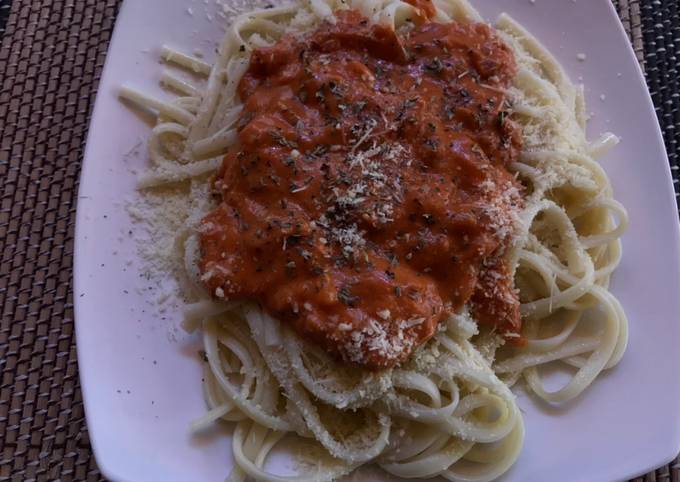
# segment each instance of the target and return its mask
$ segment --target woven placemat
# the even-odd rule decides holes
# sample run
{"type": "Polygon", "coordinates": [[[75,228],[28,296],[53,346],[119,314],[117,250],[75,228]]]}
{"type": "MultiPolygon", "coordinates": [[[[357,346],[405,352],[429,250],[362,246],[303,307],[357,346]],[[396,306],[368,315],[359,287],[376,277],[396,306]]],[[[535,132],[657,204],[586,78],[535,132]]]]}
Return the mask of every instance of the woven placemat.
{"type": "MultiPolygon", "coordinates": [[[[121,0],[0,0],[0,224],[0,481],[103,481],[91,452],[85,423],[77,369],[73,320],[72,279],[73,237],[78,179],[89,118],[112,30],[121,0]]],[[[676,0],[619,0],[614,2],[640,61],[644,63],[650,89],[660,119],[674,175],[678,172],[680,129],[680,88],[677,67],[680,51],[680,6],[676,0]]],[[[680,466],[678,461],[636,480],[680,482],[680,466]]]]}

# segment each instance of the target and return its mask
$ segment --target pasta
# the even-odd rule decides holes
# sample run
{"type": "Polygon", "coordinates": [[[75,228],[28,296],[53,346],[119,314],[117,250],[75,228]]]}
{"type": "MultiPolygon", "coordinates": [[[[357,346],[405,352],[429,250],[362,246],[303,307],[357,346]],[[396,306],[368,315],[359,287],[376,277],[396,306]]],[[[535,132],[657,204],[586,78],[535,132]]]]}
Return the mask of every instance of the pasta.
{"type": "MultiPolygon", "coordinates": [[[[503,334],[479,325],[467,307],[441,321],[437,333],[399,366],[374,372],[340,363],[252,302],[214,302],[203,290],[195,261],[199,250],[196,233],[209,205],[190,200],[192,193],[206,191],[210,175],[217,170],[227,149],[237,141],[237,125],[243,106],[236,90],[254,49],[273,45],[285,33],[311,31],[323,21],[332,22],[337,11],[355,8],[373,23],[388,24],[395,30],[405,28],[416,7],[398,0],[312,0],[244,13],[233,20],[213,65],[166,47],[162,50],[163,61],[203,79],[200,86],[166,71],[161,78],[162,85],[180,96],[168,103],[124,87],[120,96],[157,113],[158,121],[148,137],[151,167],[140,179],[139,188],[162,199],[169,187],[181,186],[187,200],[179,209],[185,229],[177,234],[170,255],[184,273],[183,295],[192,301],[186,311],[186,328],[202,332],[206,359],[204,391],[209,410],[193,427],[196,431],[220,419],[234,423],[232,480],[334,480],[365,464],[374,463],[395,476],[407,478],[443,477],[453,481],[486,481],[496,479],[514,463],[521,449],[524,433],[523,419],[509,387],[522,378],[533,393],[548,402],[563,403],[580,395],[603,370],[611,368],[622,358],[627,342],[627,321],[620,303],[608,289],[609,278],[621,259],[620,237],[627,225],[626,209],[614,199],[608,177],[596,160],[618,141],[609,133],[593,143],[587,141],[583,89],[570,81],[557,61],[532,35],[507,15],[502,15],[495,27],[514,54],[519,68],[509,92],[512,119],[521,127],[523,150],[511,169],[527,191],[507,255],[521,303],[523,344],[506,343],[503,334]],[[265,465],[276,445],[295,436],[310,445],[308,460],[299,460],[300,474],[292,476],[275,475],[265,465]],[[570,369],[570,382],[556,391],[548,390],[540,369],[555,361],[570,369]]],[[[482,21],[481,16],[464,0],[435,0],[433,22],[482,21]]]]}

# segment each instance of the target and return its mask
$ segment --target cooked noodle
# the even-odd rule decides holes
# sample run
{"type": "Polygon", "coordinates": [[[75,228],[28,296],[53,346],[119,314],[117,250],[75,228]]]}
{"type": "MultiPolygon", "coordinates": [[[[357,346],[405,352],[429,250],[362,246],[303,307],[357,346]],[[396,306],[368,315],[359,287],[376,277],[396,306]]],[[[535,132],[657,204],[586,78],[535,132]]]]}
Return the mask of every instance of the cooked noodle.
{"type": "MultiPolygon", "coordinates": [[[[496,333],[481,333],[466,309],[443,322],[436,336],[413,353],[410,360],[400,367],[376,373],[342,365],[252,304],[220,304],[203,294],[198,279],[196,229],[204,211],[186,213],[188,229],[179,235],[172,255],[184,263],[191,288],[184,294],[196,302],[187,309],[186,327],[202,331],[206,358],[204,392],[210,411],[193,425],[197,430],[218,420],[236,422],[233,444],[235,464],[230,480],[333,480],[371,461],[393,475],[408,478],[427,478],[439,475],[449,480],[488,481],[498,477],[514,463],[521,449],[524,433],[522,417],[508,386],[523,377],[531,391],[548,402],[564,402],[580,395],[601,371],[616,365],[627,347],[627,320],[619,302],[607,289],[610,276],[622,257],[619,239],[627,224],[626,210],[613,198],[609,179],[595,159],[617,142],[611,134],[589,144],[585,132],[586,118],[582,88],[572,84],[559,64],[541,44],[506,14],[495,25],[515,54],[519,70],[509,94],[513,107],[512,117],[522,128],[524,148],[518,162],[510,168],[527,188],[526,204],[518,220],[509,255],[520,295],[525,347],[502,346],[496,333]],[[264,468],[269,454],[284,437],[293,433],[318,445],[314,460],[300,462],[301,475],[285,477],[272,474],[264,468]],[[572,371],[566,386],[550,392],[541,376],[541,367],[556,361],[572,371]]],[[[181,96],[168,103],[124,87],[120,96],[157,113],[159,119],[148,140],[151,169],[140,178],[140,189],[161,189],[168,185],[202,186],[219,166],[228,146],[234,143],[241,106],[236,89],[254,48],[271,45],[285,33],[309,31],[341,8],[356,8],[374,22],[389,23],[399,30],[414,8],[397,0],[312,0],[291,5],[249,12],[236,18],[225,36],[213,65],[164,47],[161,58],[203,79],[201,86],[166,71],[161,84],[181,96]]],[[[480,15],[464,0],[435,0],[437,11],[434,21],[481,21],[480,15]]]]}

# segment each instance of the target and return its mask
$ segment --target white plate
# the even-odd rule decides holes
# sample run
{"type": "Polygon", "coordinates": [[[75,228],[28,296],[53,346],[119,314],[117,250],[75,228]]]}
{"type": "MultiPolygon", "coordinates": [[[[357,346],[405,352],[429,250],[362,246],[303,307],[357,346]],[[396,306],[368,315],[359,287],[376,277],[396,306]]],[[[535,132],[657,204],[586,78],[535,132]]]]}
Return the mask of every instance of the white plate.
{"type": "MultiPolygon", "coordinates": [[[[166,43],[189,52],[197,48],[209,54],[224,30],[216,14],[216,2],[169,0],[127,0],[121,9],[109,51],[91,123],[80,186],[76,233],[75,296],[79,364],[90,437],[100,469],[109,479],[136,481],[222,481],[231,466],[230,442],[221,428],[197,438],[190,436],[187,425],[204,411],[197,340],[183,334],[177,327],[179,312],[157,313],[152,305],[153,291],[145,291],[123,201],[134,192],[135,169],[143,169],[146,150],[139,143],[148,136],[149,126],[117,100],[117,87],[126,82],[150,93],[162,95],[157,84],[162,67],[157,62],[160,45],[166,43]]],[[[622,137],[622,143],[602,161],[612,180],[617,198],[629,209],[631,225],[624,237],[624,259],[613,277],[612,289],[622,302],[630,321],[630,346],[619,366],[599,379],[582,397],[562,408],[549,408],[521,394],[518,401],[525,414],[527,434],[523,453],[503,480],[600,481],[620,479],[643,473],[669,461],[680,449],[680,349],[680,237],[670,172],[654,110],[637,63],[614,10],[609,0],[506,0],[476,0],[476,5],[489,20],[497,17],[501,7],[526,26],[558,57],[574,80],[583,80],[593,118],[589,128],[593,136],[609,129],[622,137]],[[586,61],[578,60],[578,53],[586,53],[586,61]]]]}

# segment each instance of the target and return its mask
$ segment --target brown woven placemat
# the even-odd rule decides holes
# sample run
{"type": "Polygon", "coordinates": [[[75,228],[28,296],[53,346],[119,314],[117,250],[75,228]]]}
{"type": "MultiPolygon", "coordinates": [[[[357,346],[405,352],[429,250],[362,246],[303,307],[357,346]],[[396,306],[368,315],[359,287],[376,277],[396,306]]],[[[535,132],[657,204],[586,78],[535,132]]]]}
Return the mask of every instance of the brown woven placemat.
{"type": "Polygon", "coordinates": [[[0,49],[0,178],[2,182],[0,205],[0,380],[0,481],[101,480],[88,440],[78,376],[74,335],[72,284],[73,237],[78,178],[90,114],[120,0],[24,0],[13,2],[0,49]]]}
{"type": "MultiPolygon", "coordinates": [[[[74,334],[72,279],[73,238],[78,179],[89,118],[120,0],[0,0],[0,181],[0,390],[0,481],[103,481],[91,452],[85,423],[77,369],[74,334]],[[2,21],[9,3],[11,7],[3,36],[2,21]]],[[[619,0],[615,3],[640,61],[652,58],[647,46],[659,41],[653,30],[658,27],[652,17],[660,1],[619,0]],[[645,8],[652,9],[647,17],[652,18],[649,31],[644,30],[645,8]]],[[[636,480],[680,482],[680,465],[676,462],[636,480]]],[[[662,82],[652,93],[659,105],[669,93],[662,82]]],[[[670,152],[675,140],[671,133],[665,137],[670,152]]],[[[668,116],[672,127],[678,105],[668,116]]],[[[657,77],[647,78],[652,88],[657,77]]]]}

